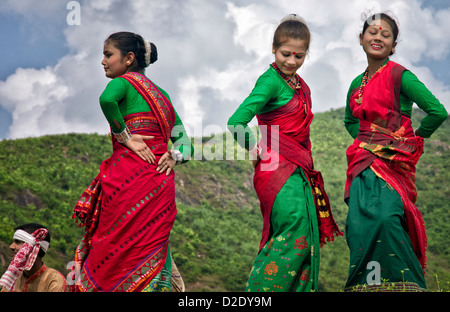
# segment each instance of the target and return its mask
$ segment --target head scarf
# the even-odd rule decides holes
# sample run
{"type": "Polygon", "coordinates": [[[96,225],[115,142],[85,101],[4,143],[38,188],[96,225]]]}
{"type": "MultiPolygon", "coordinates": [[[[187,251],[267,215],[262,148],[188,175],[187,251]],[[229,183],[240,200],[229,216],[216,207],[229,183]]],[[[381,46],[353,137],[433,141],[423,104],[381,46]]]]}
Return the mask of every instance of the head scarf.
{"type": "Polygon", "coordinates": [[[44,228],[41,228],[30,234],[22,230],[16,230],[13,238],[24,242],[23,246],[19,250],[12,260],[7,270],[1,278],[0,281],[0,285],[10,291],[14,288],[15,281],[19,277],[23,270],[30,270],[34,264],[40,249],[47,251],[49,246],[48,242],[42,240],[48,235],[48,230],[44,228]]]}

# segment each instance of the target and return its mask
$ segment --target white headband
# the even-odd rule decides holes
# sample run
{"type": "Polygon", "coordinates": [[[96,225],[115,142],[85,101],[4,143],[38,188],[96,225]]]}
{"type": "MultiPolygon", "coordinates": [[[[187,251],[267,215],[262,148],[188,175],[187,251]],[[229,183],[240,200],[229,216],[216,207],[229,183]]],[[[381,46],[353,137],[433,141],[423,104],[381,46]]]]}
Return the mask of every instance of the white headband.
{"type": "Polygon", "coordinates": [[[35,237],[34,237],[30,234],[24,231],[19,229],[14,234],[13,239],[16,240],[22,241],[29,244],[33,246],[37,244],[39,244],[41,247],[45,252],[48,250],[49,246],[49,242],[45,241],[37,241],[35,237]]]}
{"type": "Polygon", "coordinates": [[[146,53],[145,54],[145,60],[146,66],[149,66],[151,61],[151,45],[149,41],[145,40],[144,39],[146,53]]]}

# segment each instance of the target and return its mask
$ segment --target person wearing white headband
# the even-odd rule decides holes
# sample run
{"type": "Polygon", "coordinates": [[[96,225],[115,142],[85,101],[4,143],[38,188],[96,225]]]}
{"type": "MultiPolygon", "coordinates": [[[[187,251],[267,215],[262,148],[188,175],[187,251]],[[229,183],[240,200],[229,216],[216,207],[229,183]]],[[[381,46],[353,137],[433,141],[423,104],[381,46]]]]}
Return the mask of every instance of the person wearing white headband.
{"type": "Polygon", "coordinates": [[[13,258],[7,270],[0,279],[0,287],[3,287],[1,292],[63,292],[67,290],[66,280],[62,274],[56,270],[46,266],[42,260],[49,247],[50,241],[50,235],[47,229],[39,224],[33,223],[29,223],[16,228],[13,237],[13,242],[10,246],[13,258]]]}

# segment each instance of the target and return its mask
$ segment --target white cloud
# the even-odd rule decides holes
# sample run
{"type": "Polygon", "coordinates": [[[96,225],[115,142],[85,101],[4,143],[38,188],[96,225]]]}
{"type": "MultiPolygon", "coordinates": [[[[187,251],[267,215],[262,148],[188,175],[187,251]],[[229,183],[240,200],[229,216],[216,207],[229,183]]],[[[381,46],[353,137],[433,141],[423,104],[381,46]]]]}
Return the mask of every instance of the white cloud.
{"type": "MultiPolygon", "coordinates": [[[[135,1],[81,1],[81,26],[63,26],[64,37],[71,54],[60,59],[56,66],[41,69],[21,68],[0,83],[0,104],[14,116],[8,137],[13,138],[71,132],[108,132],[108,126],[98,104],[98,98],[109,80],[105,78],[101,65],[103,42],[111,32],[126,30],[136,32],[158,45],[159,60],[147,69],[147,75],[157,84],[168,92],[187,128],[196,135],[209,125],[216,124],[225,129],[226,120],[251,91],[258,76],[262,74],[273,60],[271,41],[278,21],[288,13],[298,13],[305,18],[312,32],[312,39],[309,56],[300,72],[312,90],[314,111],[321,111],[344,106],[347,89],[352,79],[367,67],[365,55],[359,45],[358,37],[362,24],[361,14],[368,9],[392,11],[400,21],[400,40],[394,60],[412,70],[450,110],[450,86],[434,77],[433,72],[420,63],[430,59],[440,61],[448,59],[450,43],[450,9],[434,10],[421,7],[419,0],[345,1],[277,0],[255,1],[211,1],[205,0],[135,1]]],[[[59,14],[54,23],[65,21],[65,6],[57,6],[55,1],[42,1],[39,8],[32,7],[31,1],[5,1],[0,4],[0,12],[12,12],[25,16],[29,24],[35,18],[48,24],[37,29],[49,29],[51,12],[59,14]]]]}
{"type": "Polygon", "coordinates": [[[12,113],[13,123],[11,127],[11,137],[25,136],[29,136],[33,135],[32,130],[38,128],[41,116],[49,112],[53,106],[51,102],[59,101],[63,100],[67,93],[67,89],[63,86],[57,84],[57,77],[52,68],[48,67],[42,70],[28,69],[19,69],[4,82],[0,82],[0,96],[4,104],[4,108],[12,113]]]}

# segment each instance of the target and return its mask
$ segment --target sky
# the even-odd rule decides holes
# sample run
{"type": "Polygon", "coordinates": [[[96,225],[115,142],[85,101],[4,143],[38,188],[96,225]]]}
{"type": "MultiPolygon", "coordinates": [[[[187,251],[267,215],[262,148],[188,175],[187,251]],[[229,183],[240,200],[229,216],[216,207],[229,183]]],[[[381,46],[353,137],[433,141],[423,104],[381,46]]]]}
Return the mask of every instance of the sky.
{"type": "Polygon", "coordinates": [[[48,0],[1,0],[0,5],[0,60],[0,139],[14,139],[64,133],[109,133],[109,127],[101,111],[98,99],[108,82],[101,64],[104,40],[112,33],[119,31],[132,31],[153,42],[158,48],[159,60],[146,69],[146,75],[156,84],[167,91],[189,134],[193,136],[209,135],[226,131],[226,122],[251,91],[257,79],[274,60],[271,47],[274,31],[282,17],[292,13],[300,15],[306,20],[312,35],[310,51],[299,73],[312,90],[313,112],[321,112],[345,106],[346,95],[351,81],[366,69],[367,61],[358,39],[364,20],[364,14],[388,11],[399,21],[400,34],[396,52],[390,59],[412,70],[450,112],[450,0],[382,0],[378,1],[358,0],[164,0],[88,0],[84,1],[48,0]]]}

